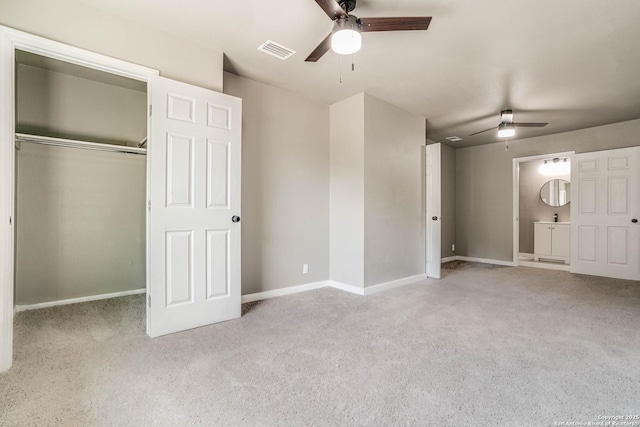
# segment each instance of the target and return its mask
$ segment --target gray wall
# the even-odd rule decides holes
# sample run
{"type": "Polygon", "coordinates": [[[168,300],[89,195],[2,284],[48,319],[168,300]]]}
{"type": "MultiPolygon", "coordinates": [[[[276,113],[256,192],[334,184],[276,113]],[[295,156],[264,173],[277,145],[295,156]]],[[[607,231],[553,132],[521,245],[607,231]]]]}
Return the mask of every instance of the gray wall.
{"type": "Polygon", "coordinates": [[[365,179],[365,154],[364,149],[365,137],[364,94],[362,93],[330,106],[330,189],[330,279],[359,287],[364,287],[364,251],[365,179]]]}
{"type": "Polygon", "coordinates": [[[509,142],[509,150],[505,151],[505,143],[498,143],[458,149],[456,153],[456,246],[458,255],[506,261],[512,261],[513,230],[512,162],[513,158],[575,150],[578,153],[636,146],[640,144],[640,119],[626,122],[563,133],[509,142]]]}
{"type": "Polygon", "coordinates": [[[115,86],[20,64],[17,68],[17,132],[106,143],[135,145],[147,135],[146,121],[147,96],[145,92],[115,86]]]}
{"type": "Polygon", "coordinates": [[[558,174],[550,176],[545,176],[539,172],[539,168],[544,162],[544,160],[535,160],[520,163],[519,178],[519,252],[532,254],[534,250],[534,222],[539,221],[553,221],[555,212],[559,215],[558,221],[563,222],[570,222],[570,203],[562,207],[552,207],[543,202],[540,197],[540,188],[548,181],[554,179],[562,179],[567,181],[571,181],[570,174],[558,174]]]}
{"type": "Polygon", "coordinates": [[[441,255],[443,258],[456,255],[456,251],[452,251],[452,245],[456,243],[456,150],[442,143],[441,148],[441,213],[442,217],[441,232],[441,255]]]}
{"type": "MultiPolygon", "coordinates": [[[[22,143],[16,157],[16,304],[21,305],[145,288],[145,230],[146,156],[44,146],[22,143]]],[[[146,93],[26,66],[19,66],[17,84],[17,129],[22,132],[33,132],[50,136],[85,138],[92,142],[135,141],[146,135],[146,93]]]]}
{"type": "Polygon", "coordinates": [[[425,273],[423,154],[425,120],[368,94],[361,93],[335,104],[330,107],[331,129],[331,192],[330,199],[331,235],[330,248],[331,255],[330,279],[358,287],[370,286],[425,273]]]}
{"type": "Polygon", "coordinates": [[[145,216],[146,156],[54,147],[23,143],[17,155],[16,254],[16,304],[21,305],[145,288],[145,216]]]}
{"type": "Polygon", "coordinates": [[[365,287],[425,273],[425,246],[423,196],[424,192],[422,162],[425,128],[424,118],[407,112],[375,97],[365,94],[364,99],[364,270],[365,287]]]}
{"type": "Polygon", "coordinates": [[[329,277],[329,107],[300,97],[291,93],[225,72],[225,93],[242,98],[243,107],[242,200],[242,294],[248,294],[325,280],[329,277]],[[309,273],[302,275],[302,266],[309,263],[309,273]]]}
{"type": "Polygon", "coordinates": [[[216,90],[221,92],[223,85],[223,53],[216,49],[191,43],[163,32],[158,31],[73,0],[0,0],[0,24],[74,46],[159,70],[162,76],[216,90]]]}

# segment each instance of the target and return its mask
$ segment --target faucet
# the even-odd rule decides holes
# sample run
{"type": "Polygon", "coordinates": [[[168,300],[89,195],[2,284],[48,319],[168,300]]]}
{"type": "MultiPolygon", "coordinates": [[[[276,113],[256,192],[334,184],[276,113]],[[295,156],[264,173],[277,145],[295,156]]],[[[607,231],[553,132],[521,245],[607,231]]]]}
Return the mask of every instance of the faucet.
{"type": "Polygon", "coordinates": [[[554,216],[554,222],[558,222],[558,213],[555,213],[554,216]]]}

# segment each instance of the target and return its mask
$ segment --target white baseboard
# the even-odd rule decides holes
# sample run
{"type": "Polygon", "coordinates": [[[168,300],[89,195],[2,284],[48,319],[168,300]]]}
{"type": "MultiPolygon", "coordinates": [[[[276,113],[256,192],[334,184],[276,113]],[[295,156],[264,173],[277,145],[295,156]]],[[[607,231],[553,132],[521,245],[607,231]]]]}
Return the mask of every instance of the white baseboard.
{"type": "Polygon", "coordinates": [[[330,286],[329,281],[320,281],[316,282],[294,286],[256,293],[242,295],[241,300],[242,304],[276,297],[278,297],[298,293],[330,286]]]}
{"type": "Polygon", "coordinates": [[[145,293],[147,289],[143,288],[141,289],[105,294],[82,297],[68,299],[48,302],[26,305],[16,305],[14,308],[14,313],[25,311],[52,307],[77,303],[94,301],[113,298],[145,293]]]}
{"type": "Polygon", "coordinates": [[[346,284],[341,282],[330,280],[329,286],[341,290],[355,294],[360,295],[365,295],[365,289],[363,288],[352,285],[346,284]]]}
{"type": "Polygon", "coordinates": [[[455,256],[453,257],[443,258],[441,262],[460,261],[465,261],[482,263],[489,264],[507,266],[516,266],[512,261],[507,261],[488,259],[471,257],[461,256],[455,256]]]}
{"type": "Polygon", "coordinates": [[[416,282],[427,278],[426,274],[422,274],[413,276],[364,288],[336,281],[329,280],[316,282],[268,291],[243,295],[240,302],[245,303],[294,294],[326,287],[330,287],[358,295],[369,295],[395,288],[416,282]]]}
{"type": "Polygon", "coordinates": [[[469,257],[461,256],[457,256],[457,260],[464,261],[476,262],[481,263],[497,265],[506,266],[515,266],[515,264],[511,261],[507,261],[488,259],[469,257]]]}
{"type": "Polygon", "coordinates": [[[421,274],[419,275],[413,276],[384,283],[375,285],[368,287],[364,288],[364,295],[370,295],[388,290],[399,287],[414,283],[428,278],[426,274],[421,274]]]}
{"type": "Polygon", "coordinates": [[[531,253],[527,253],[521,252],[520,251],[519,256],[524,257],[528,257],[533,258],[534,256],[535,255],[531,253]]]}

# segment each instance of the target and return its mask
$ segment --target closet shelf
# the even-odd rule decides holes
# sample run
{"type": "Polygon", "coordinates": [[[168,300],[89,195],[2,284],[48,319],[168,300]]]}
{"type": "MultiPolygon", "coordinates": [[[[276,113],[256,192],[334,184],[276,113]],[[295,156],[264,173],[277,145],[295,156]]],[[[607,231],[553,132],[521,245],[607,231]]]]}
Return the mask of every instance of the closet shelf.
{"type": "Polygon", "coordinates": [[[146,155],[148,149],[144,148],[131,147],[83,141],[67,139],[49,137],[19,133],[15,133],[15,141],[18,142],[32,143],[64,147],[85,149],[101,151],[116,152],[137,154],[146,155]]]}

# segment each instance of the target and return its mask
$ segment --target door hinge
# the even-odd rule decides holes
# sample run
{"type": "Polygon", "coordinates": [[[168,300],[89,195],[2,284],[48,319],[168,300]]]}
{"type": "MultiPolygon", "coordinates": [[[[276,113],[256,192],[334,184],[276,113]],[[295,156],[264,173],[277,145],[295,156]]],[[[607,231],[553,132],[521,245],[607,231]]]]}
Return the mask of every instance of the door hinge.
{"type": "Polygon", "coordinates": [[[12,225],[12,218],[10,215],[9,220],[9,225],[12,225]]]}
{"type": "Polygon", "coordinates": [[[151,202],[152,201],[148,200],[148,210],[150,213],[151,209],[151,202]]]}
{"type": "Polygon", "coordinates": [[[152,105],[149,105],[149,115],[151,118],[152,112],[152,105]]]}
{"type": "Polygon", "coordinates": [[[151,308],[151,296],[152,295],[148,294],[148,307],[151,308]]]}

